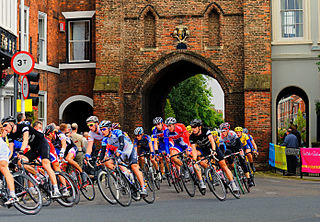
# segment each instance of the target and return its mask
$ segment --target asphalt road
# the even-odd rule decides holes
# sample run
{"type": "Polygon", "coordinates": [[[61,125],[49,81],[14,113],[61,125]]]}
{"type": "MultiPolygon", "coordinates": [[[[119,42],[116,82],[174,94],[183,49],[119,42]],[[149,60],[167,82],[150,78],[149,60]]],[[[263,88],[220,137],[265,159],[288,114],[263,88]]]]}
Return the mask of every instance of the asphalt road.
{"type": "Polygon", "coordinates": [[[10,209],[0,208],[0,221],[17,221],[21,222],[38,221],[68,221],[72,222],[89,221],[151,221],[153,222],[162,221],[250,221],[320,221],[320,206],[319,202],[320,190],[320,182],[267,177],[259,174],[256,178],[257,186],[253,188],[251,193],[244,195],[238,201],[229,193],[226,201],[218,201],[209,191],[204,197],[197,193],[196,197],[191,198],[185,193],[177,194],[172,187],[169,187],[163,182],[161,189],[157,194],[157,198],[154,204],[148,205],[143,201],[137,202],[133,202],[130,207],[124,208],[118,205],[112,206],[104,201],[97,188],[97,198],[94,202],[81,201],[79,205],[71,208],[63,208],[56,204],[47,208],[43,208],[39,214],[34,216],[26,216],[14,209],[10,209]]]}

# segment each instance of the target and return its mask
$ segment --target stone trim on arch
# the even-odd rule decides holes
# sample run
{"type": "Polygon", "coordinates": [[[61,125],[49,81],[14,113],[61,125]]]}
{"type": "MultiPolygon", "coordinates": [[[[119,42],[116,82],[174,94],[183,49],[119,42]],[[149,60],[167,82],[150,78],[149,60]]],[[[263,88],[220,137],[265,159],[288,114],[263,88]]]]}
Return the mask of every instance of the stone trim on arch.
{"type": "Polygon", "coordinates": [[[93,107],[93,99],[89,97],[82,95],[74,95],[76,96],[72,96],[68,98],[60,105],[59,110],[59,120],[62,120],[63,113],[67,106],[73,102],[78,101],[83,101],[87,103],[91,106],[93,107]]]}
{"type": "Polygon", "coordinates": [[[203,68],[209,73],[215,73],[217,76],[211,76],[217,79],[223,90],[225,94],[231,93],[232,89],[231,85],[228,79],[225,77],[220,69],[210,61],[204,57],[196,53],[189,51],[176,51],[171,53],[164,56],[158,60],[149,67],[146,70],[137,81],[136,86],[132,93],[141,93],[144,89],[148,82],[152,80],[158,72],[170,65],[182,60],[190,62],[203,68]]]}

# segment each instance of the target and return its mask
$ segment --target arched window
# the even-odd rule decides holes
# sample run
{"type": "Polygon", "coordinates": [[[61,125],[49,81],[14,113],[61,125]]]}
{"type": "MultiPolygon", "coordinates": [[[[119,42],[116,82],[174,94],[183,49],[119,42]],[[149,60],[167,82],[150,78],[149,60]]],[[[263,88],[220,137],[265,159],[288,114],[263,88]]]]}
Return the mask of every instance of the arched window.
{"type": "Polygon", "coordinates": [[[156,26],[155,17],[151,11],[150,11],[145,15],[144,22],[144,47],[147,48],[155,48],[156,46],[156,26]]]}
{"type": "Polygon", "coordinates": [[[213,9],[210,13],[208,19],[209,38],[209,43],[208,41],[209,46],[220,46],[220,28],[219,15],[215,9],[213,9]]]}

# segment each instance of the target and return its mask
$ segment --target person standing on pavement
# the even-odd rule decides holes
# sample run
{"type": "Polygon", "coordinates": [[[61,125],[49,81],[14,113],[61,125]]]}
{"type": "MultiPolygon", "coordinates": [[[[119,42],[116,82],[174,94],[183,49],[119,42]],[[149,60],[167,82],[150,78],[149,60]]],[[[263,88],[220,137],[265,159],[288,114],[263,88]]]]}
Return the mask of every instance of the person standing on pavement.
{"type": "Polygon", "coordinates": [[[83,152],[84,142],[83,144],[84,137],[81,135],[77,133],[78,128],[78,124],[76,123],[72,123],[71,128],[70,137],[71,139],[77,147],[78,148],[78,152],[74,160],[79,164],[81,168],[82,168],[84,156],[83,152]]]}
{"type": "MultiPolygon", "coordinates": [[[[299,147],[299,143],[297,138],[293,133],[293,128],[291,127],[290,126],[287,132],[287,135],[284,140],[284,142],[280,145],[285,146],[287,147],[285,148],[291,148],[298,149],[299,147]]],[[[286,155],[287,160],[288,176],[295,175],[296,175],[297,160],[297,156],[291,155],[286,155]]]]}

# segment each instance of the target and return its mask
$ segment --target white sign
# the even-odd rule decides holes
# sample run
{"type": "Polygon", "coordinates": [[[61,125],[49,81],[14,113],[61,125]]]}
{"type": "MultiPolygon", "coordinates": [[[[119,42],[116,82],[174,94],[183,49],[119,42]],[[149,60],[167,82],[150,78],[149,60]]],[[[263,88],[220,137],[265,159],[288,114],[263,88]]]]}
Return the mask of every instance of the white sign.
{"type": "Polygon", "coordinates": [[[30,73],[33,70],[35,63],[33,56],[28,52],[24,51],[22,51],[15,54],[14,55],[11,60],[11,67],[15,73],[19,74],[20,75],[26,75],[30,73]]]}
{"type": "Polygon", "coordinates": [[[29,83],[27,77],[28,76],[24,76],[22,79],[22,94],[24,99],[27,99],[29,95],[29,83]]]}

